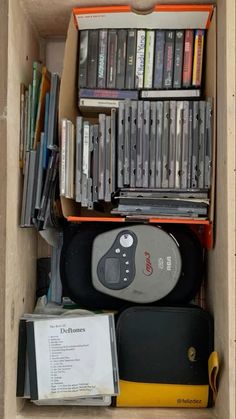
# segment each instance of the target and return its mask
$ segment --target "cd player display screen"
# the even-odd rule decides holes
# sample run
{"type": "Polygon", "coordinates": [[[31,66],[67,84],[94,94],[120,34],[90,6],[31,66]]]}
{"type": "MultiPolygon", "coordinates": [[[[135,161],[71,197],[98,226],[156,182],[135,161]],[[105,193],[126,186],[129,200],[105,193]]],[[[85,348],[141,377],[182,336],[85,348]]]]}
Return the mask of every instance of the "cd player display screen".
{"type": "Polygon", "coordinates": [[[120,263],[118,259],[116,258],[107,258],[105,262],[105,281],[111,284],[114,284],[119,283],[120,277],[120,263]]]}

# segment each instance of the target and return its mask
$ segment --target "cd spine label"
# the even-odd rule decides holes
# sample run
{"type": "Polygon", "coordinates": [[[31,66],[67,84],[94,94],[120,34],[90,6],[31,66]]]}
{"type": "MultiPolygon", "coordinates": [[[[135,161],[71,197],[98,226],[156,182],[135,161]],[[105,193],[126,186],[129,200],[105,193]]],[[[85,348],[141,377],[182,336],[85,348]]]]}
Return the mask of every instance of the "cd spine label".
{"type": "Polygon", "coordinates": [[[98,63],[98,87],[101,88],[105,88],[106,86],[106,78],[107,58],[107,31],[106,29],[104,30],[100,30],[99,33],[99,44],[98,63]]]}
{"type": "Polygon", "coordinates": [[[135,74],[136,54],[136,38],[137,34],[136,30],[130,30],[128,31],[127,40],[127,44],[126,65],[125,89],[134,89],[135,85],[135,74]]]}
{"type": "Polygon", "coordinates": [[[146,36],[145,60],[144,83],[144,88],[152,88],[153,82],[153,70],[154,54],[154,50],[155,32],[150,30],[151,31],[147,31],[146,36]]]}
{"type": "Polygon", "coordinates": [[[175,34],[175,49],[174,68],[174,76],[173,87],[179,89],[177,88],[181,88],[182,84],[182,72],[183,56],[184,36],[184,31],[182,30],[177,30],[175,34]]]}
{"type": "Polygon", "coordinates": [[[192,84],[197,87],[201,86],[202,70],[203,53],[204,41],[204,30],[197,30],[195,33],[194,53],[193,68],[193,73],[192,84]]]}
{"type": "Polygon", "coordinates": [[[193,30],[186,30],[185,33],[184,49],[183,68],[183,87],[189,87],[191,86],[192,76],[192,71],[193,51],[193,38],[194,34],[193,30]]]}
{"type": "Polygon", "coordinates": [[[154,74],[154,88],[159,89],[163,88],[163,77],[164,57],[165,38],[165,34],[164,30],[157,30],[156,33],[155,53],[154,74]]]}
{"type": "Polygon", "coordinates": [[[107,88],[114,89],[115,89],[116,85],[116,72],[117,52],[117,31],[115,30],[109,30],[108,35],[108,51],[107,72],[107,88]]]}
{"type": "Polygon", "coordinates": [[[117,69],[116,84],[116,88],[119,89],[124,89],[125,85],[125,67],[126,59],[127,39],[127,30],[120,30],[118,31],[117,42],[117,69]]]}
{"type": "Polygon", "coordinates": [[[81,88],[79,92],[79,97],[81,98],[110,99],[130,99],[137,100],[138,98],[138,94],[137,90],[113,90],[107,89],[91,89],[81,88]]]}
{"type": "Polygon", "coordinates": [[[88,30],[84,30],[79,32],[80,39],[79,58],[79,71],[78,84],[80,88],[86,87],[87,83],[87,69],[88,49],[88,30]]]}
{"type": "Polygon", "coordinates": [[[174,38],[175,34],[174,31],[166,31],[165,36],[165,44],[164,65],[164,87],[167,88],[171,88],[173,83],[173,74],[174,54],[174,38]]]}
{"type": "Polygon", "coordinates": [[[61,126],[61,141],[60,168],[60,194],[63,196],[65,196],[66,186],[66,139],[67,141],[66,132],[66,119],[62,119],[61,126]]]}
{"type": "Polygon", "coordinates": [[[144,76],[144,66],[145,50],[145,46],[146,34],[145,30],[138,30],[137,33],[137,39],[136,58],[136,82],[135,84],[137,89],[143,88],[144,76]]]}
{"type": "Polygon", "coordinates": [[[88,55],[88,65],[87,82],[87,86],[90,88],[96,88],[97,82],[97,73],[98,53],[98,30],[90,30],[89,33],[88,55]]]}

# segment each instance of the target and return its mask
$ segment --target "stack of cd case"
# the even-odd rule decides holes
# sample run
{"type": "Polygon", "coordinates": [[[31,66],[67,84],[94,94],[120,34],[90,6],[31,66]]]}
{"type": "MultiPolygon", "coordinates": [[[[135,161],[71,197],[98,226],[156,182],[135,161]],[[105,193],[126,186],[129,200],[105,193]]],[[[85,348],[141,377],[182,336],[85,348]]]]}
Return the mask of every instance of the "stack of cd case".
{"type": "Polygon", "coordinates": [[[117,182],[118,188],[129,187],[133,188],[196,189],[209,189],[211,185],[212,159],[212,99],[205,101],[121,101],[119,105],[118,117],[117,182]]]}
{"type": "Polygon", "coordinates": [[[159,215],[187,217],[207,217],[209,206],[208,196],[212,181],[212,167],[213,145],[212,133],[213,107],[212,98],[206,100],[152,101],[130,100],[120,101],[118,110],[112,109],[109,115],[100,112],[95,119],[88,119],[82,116],[77,116],[75,128],[72,122],[62,118],[61,125],[60,191],[61,196],[75,200],[84,208],[99,210],[105,207],[98,204],[112,203],[105,209],[113,214],[140,215],[159,215]],[[124,190],[142,191],[136,196],[121,197],[117,208],[117,193],[124,190]],[[159,195],[146,195],[153,191],[159,195]]]}
{"type": "Polygon", "coordinates": [[[72,199],[81,204],[81,206],[90,209],[94,209],[94,203],[101,202],[111,202],[112,196],[116,189],[116,110],[112,109],[110,115],[98,114],[98,123],[92,123],[81,116],[77,116],[75,128],[72,122],[66,119],[62,119],[61,124],[61,149],[60,172],[60,195],[72,199]]]}
{"type": "Polygon", "coordinates": [[[112,214],[117,214],[131,218],[141,218],[139,219],[150,217],[186,218],[197,218],[206,219],[207,217],[210,201],[208,197],[208,190],[192,189],[149,189],[129,188],[129,189],[121,189],[115,198],[118,206],[112,210],[112,214]]]}

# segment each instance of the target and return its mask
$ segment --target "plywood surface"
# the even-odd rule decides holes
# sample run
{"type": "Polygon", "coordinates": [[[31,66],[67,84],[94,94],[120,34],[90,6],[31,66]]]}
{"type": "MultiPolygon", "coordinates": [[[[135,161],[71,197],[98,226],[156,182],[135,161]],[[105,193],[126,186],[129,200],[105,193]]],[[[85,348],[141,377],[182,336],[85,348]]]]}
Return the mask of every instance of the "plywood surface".
{"type": "MultiPolygon", "coordinates": [[[[7,41],[8,24],[7,19],[7,0],[0,0],[0,137],[1,142],[0,173],[3,180],[0,192],[0,297],[1,334],[0,345],[1,357],[0,366],[3,372],[4,351],[6,347],[5,366],[5,374],[0,374],[0,418],[15,419],[16,404],[15,393],[18,323],[20,315],[31,308],[34,302],[36,244],[36,235],[31,231],[18,229],[21,180],[18,168],[20,85],[21,81],[29,82],[31,71],[31,63],[39,54],[37,31],[42,36],[60,36],[65,35],[70,14],[70,9],[75,6],[95,4],[86,0],[11,0],[9,14],[9,40],[7,41]],[[9,79],[8,88],[8,117],[6,120],[6,75],[9,79]],[[7,70],[7,47],[9,41],[8,57],[9,67],[7,70]],[[3,395],[5,399],[5,417],[3,413],[3,395]],[[20,5],[24,7],[25,15],[21,12],[20,5]],[[2,388],[5,380],[5,389],[2,388]]],[[[235,252],[235,32],[235,0],[219,0],[218,5],[218,42],[221,52],[218,56],[218,120],[217,124],[218,136],[217,163],[216,228],[216,246],[209,256],[209,302],[215,318],[216,332],[215,344],[222,360],[220,387],[220,392],[215,411],[218,419],[235,419],[235,252]]],[[[58,418],[73,419],[77,417],[83,419],[168,419],[213,419],[214,410],[191,410],[139,409],[56,408],[36,407],[28,404],[17,416],[18,419],[49,419],[58,418]]],[[[137,7],[150,7],[155,1],[149,0],[131,2],[137,7]]],[[[126,1],[102,0],[98,4],[126,4],[126,1]]]]}
{"type": "MultiPolygon", "coordinates": [[[[65,1],[57,0],[19,0],[22,6],[38,31],[42,37],[55,36],[65,36],[70,16],[70,11],[74,7],[80,7],[98,4],[99,5],[114,5],[112,4],[123,5],[130,4],[137,9],[150,9],[155,3],[193,3],[193,1],[185,0],[164,0],[160,1],[154,0],[133,0],[129,1],[125,0],[101,0],[97,1],[79,0],[69,0],[65,1]]],[[[196,2],[205,4],[213,3],[213,1],[202,0],[196,2]]]]}
{"type": "Polygon", "coordinates": [[[5,342],[5,327],[4,323],[5,313],[5,280],[6,258],[5,239],[6,241],[6,225],[5,221],[6,211],[6,167],[6,153],[7,149],[6,145],[7,129],[7,81],[8,67],[7,56],[8,34],[8,22],[7,18],[8,14],[8,3],[6,0],[2,0],[0,6],[0,75],[1,73],[0,82],[0,145],[1,149],[0,158],[0,178],[2,179],[0,191],[0,320],[1,318],[0,327],[0,351],[1,355],[0,360],[0,368],[1,372],[0,377],[0,417],[3,417],[4,411],[4,374],[5,342]]]}
{"type": "Polygon", "coordinates": [[[4,279],[5,305],[5,346],[6,350],[5,363],[5,387],[4,391],[5,411],[1,418],[14,419],[16,412],[17,402],[15,396],[17,357],[17,348],[19,317],[26,311],[32,310],[34,304],[37,247],[36,232],[32,229],[19,229],[21,195],[22,191],[22,176],[19,169],[19,138],[20,104],[20,82],[28,84],[32,77],[32,61],[38,58],[39,51],[36,33],[26,20],[19,6],[18,0],[9,1],[8,20],[9,35],[8,40],[8,67],[7,118],[7,149],[6,163],[7,167],[7,175],[4,180],[3,185],[7,187],[6,202],[6,215],[5,219],[6,225],[6,274],[4,279]]]}
{"type": "Polygon", "coordinates": [[[217,176],[216,199],[216,239],[214,251],[209,253],[208,274],[208,282],[209,290],[208,299],[211,303],[215,324],[215,348],[219,352],[221,363],[220,391],[217,403],[219,418],[235,418],[235,293],[235,191],[236,187],[235,182],[235,0],[222,1],[217,4],[218,27],[217,32],[218,49],[217,60],[217,176]]]}
{"type": "Polygon", "coordinates": [[[76,418],[81,419],[215,419],[214,412],[212,409],[171,409],[161,409],[145,408],[134,409],[132,408],[128,409],[122,408],[118,409],[110,408],[75,408],[65,408],[61,407],[57,408],[54,407],[50,408],[45,407],[41,408],[29,405],[22,413],[17,415],[17,419],[50,419],[57,418],[72,419],[76,418]]]}

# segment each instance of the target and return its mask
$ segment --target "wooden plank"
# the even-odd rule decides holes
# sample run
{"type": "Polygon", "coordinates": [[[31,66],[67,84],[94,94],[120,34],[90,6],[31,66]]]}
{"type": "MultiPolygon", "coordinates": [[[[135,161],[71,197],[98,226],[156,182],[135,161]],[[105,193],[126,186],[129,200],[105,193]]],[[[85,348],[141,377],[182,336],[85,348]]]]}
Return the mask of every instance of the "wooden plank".
{"type": "Polygon", "coordinates": [[[4,394],[5,390],[4,379],[5,344],[4,340],[5,332],[5,280],[6,258],[6,186],[6,176],[7,166],[6,162],[7,152],[7,144],[6,140],[7,134],[7,86],[8,64],[7,50],[8,42],[8,0],[2,0],[0,6],[0,75],[1,73],[0,82],[0,142],[1,146],[0,161],[0,178],[2,179],[0,191],[0,272],[0,320],[1,318],[0,327],[0,333],[1,337],[0,342],[0,351],[1,355],[0,360],[0,369],[2,373],[0,375],[0,417],[4,417],[4,394]]]}
{"type": "MultiPolygon", "coordinates": [[[[137,409],[131,408],[99,408],[93,407],[89,408],[67,407],[60,406],[60,407],[45,407],[40,408],[35,406],[29,405],[27,402],[27,405],[23,411],[17,415],[17,419],[51,419],[61,417],[59,418],[70,419],[78,418],[85,419],[105,419],[160,419],[211,419],[215,419],[214,410],[212,409],[167,409],[157,408],[159,409],[151,408],[141,408],[137,409]]],[[[224,417],[224,419],[230,419],[225,417],[224,417]]]]}
{"type": "Polygon", "coordinates": [[[228,246],[228,261],[227,268],[229,281],[228,286],[228,329],[229,333],[228,348],[229,376],[229,417],[236,417],[236,378],[235,374],[236,368],[236,309],[235,305],[236,289],[236,270],[235,266],[236,246],[236,238],[235,234],[236,224],[236,183],[235,179],[236,173],[236,156],[235,152],[236,126],[235,122],[236,110],[235,97],[236,91],[236,40],[235,36],[236,24],[236,7],[235,0],[228,0],[226,11],[226,31],[225,35],[226,41],[227,60],[226,75],[226,85],[227,97],[226,101],[227,117],[227,191],[228,197],[227,220],[228,246]]]}
{"type": "Polygon", "coordinates": [[[209,307],[214,314],[215,330],[215,347],[222,360],[222,374],[220,382],[220,389],[217,401],[217,413],[220,418],[235,418],[235,0],[219,0],[217,4],[217,37],[218,43],[217,66],[217,156],[216,175],[217,179],[216,196],[216,238],[214,251],[209,253],[208,264],[208,275],[207,286],[209,290],[207,297],[209,307]]]}
{"type": "MultiPolygon", "coordinates": [[[[13,0],[9,3],[8,16],[8,48],[6,43],[4,47],[8,56],[7,111],[7,136],[3,138],[7,146],[7,154],[2,156],[1,149],[1,159],[5,158],[4,163],[0,165],[1,169],[6,166],[6,176],[2,177],[1,193],[3,188],[7,187],[6,202],[6,216],[0,219],[6,224],[6,273],[4,277],[5,284],[5,345],[6,350],[5,363],[5,382],[4,397],[5,409],[4,416],[0,415],[1,418],[15,418],[17,406],[21,401],[16,401],[15,392],[17,361],[17,349],[19,317],[26,311],[32,310],[35,301],[37,242],[37,237],[34,229],[23,229],[19,228],[22,186],[22,176],[19,169],[19,132],[20,110],[20,82],[29,83],[32,77],[32,61],[38,58],[39,54],[38,38],[35,31],[22,11],[17,0],[13,0]]],[[[0,323],[4,324],[4,318],[0,323]]]]}

